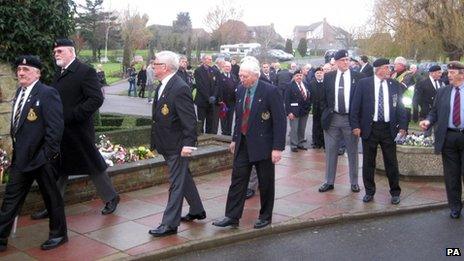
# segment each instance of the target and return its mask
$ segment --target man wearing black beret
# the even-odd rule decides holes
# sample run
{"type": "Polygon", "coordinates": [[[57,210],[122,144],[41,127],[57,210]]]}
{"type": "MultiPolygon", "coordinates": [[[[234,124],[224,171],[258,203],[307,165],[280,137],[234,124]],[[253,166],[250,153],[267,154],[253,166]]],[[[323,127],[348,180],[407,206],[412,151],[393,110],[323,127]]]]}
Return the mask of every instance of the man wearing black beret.
{"type": "Polygon", "coordinates": [[[450,85],[438,89],[433,106],[426,119],[420,122],[420,127],[425,130],[434,125],[435,141],[434,145],[436,154],[441,153],[443,164],[443,170],[447,195],[448,203],[450,210],[450,217],[456,219],[460,217],[462,208],[462,179],[464,172],[462,167],[464,163],[462,155],[464,154],[464,64],[457,61],[453,61],[448,64],[448,74],[450,85]]]}
{"type": "Polygon", "coordinates": [[[422,120],[426,118],[430,111],[432,107],[434,99],[438,90],[438,89],[442,87],[442,83],[440,79],[442,72],[440,65],[434,65],[429,68],[429,77],[426,78],[418,82],[415,87],[413,99],[413,104],[419,107],[419,119],[422,120]]]}
{"type": "Polygon", "coordinates": [[[323,81],[324,75],[324,71],[321,67],[317,67],[314,71],[314,78],[309,84],[310,101],[310,105],[312,108],[313,121],[312,128],[312,147],[317,149],[324,148],[324,141],[323,130],[321,126],[321,118],[322,110],[321,106],[323,95],[324,90],[323,81]]]}
{"type": "Polygon", "coordinates": [[[378,146],[380,145],[382,152],[386,173],[389,183],[392,204],[399,204],[401,190],[399,184],[399,175],[395,139],[398,133],[402,136],[406,135],[408,124],[406,112],[402,102],[402,90],[399,82],[390,78],[389,63],[388,59],[380,58],[373,62],[374,70],[374,76],[366,78],[360,80],[353,99],[352,106],[352,110],[350,114],[350,123],[354,135],[362,138],[363,154],[363,167],[362,169],[363,181],[366,193],[362,200],[367,203],[373,200],[376,188],[374,177],[376,157],[378,146]]]}
{"type": "Polygon", "coordinates": [[[363,78],[363,74],[354,71],[349,69],[350,59],[347,50],[340,50],[335,53],[334,57],[337,70],[324,74],[324,97],[322,100],[322,108],[323,110],[321,118],[324,135],[326,158],[326,174],[325,183],[319,188],[319,192],[325,192],[334,189],[334,184],[336,173],[338,157],[338,150],[341,142],[344,141],[348,155],[350,183],[352,192],[359,192],[358,177],[358,144],[359,138],[352,134],[349,121],[349,115],[351,112],[351,102],[358,83],[359,79],[363,78]]]}
{"type": "MultiPolygon", "coordinates": [[[[109,177],[106,171],[107,165],[95,145],[95,132],[93,122],[93,115],[103,103],[103,95],[101,91],[101,87],[95,70],[77,59],[73,42],[68,39],[59,39],[54,43],[53,50],[55,60],[58,67],[53,81],[51,85],[59,92],[62,102],[65,127],[61,147],[61,163],[59,171],[58,186],[63,197],[69,175],[89,175],[94,184],[99,195],[105,203],[105,207],[101,211],[103,215],[110,214],[114,212],[119,202],[119,197],[113,186],[109,177]]],[[[32,219],[37,219],[44,218],[48,216],[46,209],[32,214],[32,219]]]]}
{"type": "Polygon", "coordinates": [[[20,56],[15,63],[19,87],[14,98],[10,133],[13,141],[13,155],[9,179],[6,185],[0,215],[0,251],[6,251],[7,243],[15,218],[22,206],[29,190],[34,180],[37,182],[45,203],[46,208],[50,213],[49,228],[49,239],[40,246],[44,251],[55,248],[68,241],[64,204],[55,181],[56,170],[55,165],[60,153],[60,144],[64,127],[62,106],[58,92],[54,88],[44,85],[39,81],[41,74],[40,70],[42,65],[39,59],[33,56],[20,56]]]}

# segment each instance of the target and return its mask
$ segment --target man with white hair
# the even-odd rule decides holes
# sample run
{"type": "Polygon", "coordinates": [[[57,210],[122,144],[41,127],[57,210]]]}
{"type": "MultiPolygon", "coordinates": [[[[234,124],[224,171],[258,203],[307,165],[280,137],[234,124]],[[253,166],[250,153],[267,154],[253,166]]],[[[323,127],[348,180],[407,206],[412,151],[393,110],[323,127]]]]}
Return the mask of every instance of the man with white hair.
{"type": "Polygon", "coordinates": [[[254,226],[256,229],[265,227],[271,224],[274,201],[275,171],[275,165],[281,158],[281,154],[285,147],[286,123],[282,97],[276,87],[263,81],[259,81],[260,73],[259,61],[252,57],[248,57],[241,65],[239,75],[242,82],[237,91],[237,103],[235,109],[236,120],[230,150],[234,155],[234,163],[231,183],[228,194],[226,208],[225,218],[219,221],[214,221],[213,225],[221,227],[237,227],[243,211],[248,183],[252,167],[255,166],[258,174],[261,208],[259,216],[254,226]]]}
{"type": "Polygon", "coordinates": [[[155,237],[160,237],[178,233],[177,229],[181,221],[189,222],[196,219],[200,220],[206,218],[206,214],[192,176],[189,169],[189,158],[194,150],[197,143],[196,124],[196,119],[193,101],[189,86],[176,73],[179,66],[179,58],[175,53],[168,51],[163,51],[156,54],[156,58],[153,64],[155,78],[161,81],[161,85],[156,91],[153,104],[152,115],[153,121],[151,135],[151,149],[156,149],[158,153],[163,156],[168,166],[169,172],[169,181],[170,185],[168,202],[164,213],[161,225],[155,229],[150,230],[148,233],[155,237]],[[189,212],[185,217],[181,217],[184,196],[190,206],[189,212]]]}
{"type": "MultiPolygon", "coordinates": [[[[103,103],[104,98],[98,80],[95,70],[86,64],[79,61],[76,57],[73,41],[67,39],[58,39],[54,44],[53,49],[54,57],[58,68],[51,86],[58,90],[63,106],[63,112],[65,127],[61,144],[61,164],[59,168],[58,186],[63,197],[69,175],[89,175],[105,205],[101,212],[104,215],[110,214],[115,211],[120,199],[106,171],[107,165],[97,148],[95,144],[95,132],[93,122],[93,116],[103,103]]],[[[48,215],[47,209],[32,214],[31,219],[37,219],[46,218],[48,215]]]]}

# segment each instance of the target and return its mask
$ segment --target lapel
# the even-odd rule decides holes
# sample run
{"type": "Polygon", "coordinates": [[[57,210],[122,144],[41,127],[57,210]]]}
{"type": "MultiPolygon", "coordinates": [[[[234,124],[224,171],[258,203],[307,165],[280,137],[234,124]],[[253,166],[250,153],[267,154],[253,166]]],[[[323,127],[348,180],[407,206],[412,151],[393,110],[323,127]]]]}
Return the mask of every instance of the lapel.
{"type": "Polygon", "coordinates": [[[375,101],[375,82],[374,77],[372,77],[369,82],[368,86],[372,86],[372,87],[367,89],[368,101],[373,101],[365,104],[372,104],[372,106],[370,109],[369,107],[371,115],[372,113],[372,119],[373,117],[375,112],[375,108],[377,105],[375,101]]]}
{"type": "Polygon", "coordinates": [[[58,81],[59,80],[63,78],[67,75],[76,71],[79,64],[79,62],[77,58],[68,66],[68,67],[63,73],[62,75],[61,72],[61,68],[58,68],[57,74],[59,75],[58,77],[58,81]]]}
{"type": "Polygon", "coordinates": [[[329,106],[329,107],[334,108],[335,102],[335,91],[336,85],[335,87],[336,77],[337,72],[335,71],[332,73],[327,77],[328,78],[323,80],[327,82],[326,94],[327,92],[327,97],[326,99],[329,106]]]}
{"type": "MultiPolygon", "coordinates": [[[[243,113],[243,104],[245,97],[246,89],[243,87],[242,87],[238,89],[237,94],[236,114],[241,116],[243,113]]],[[[241,117],[240,118],[241,120],[241,117]]]]}
{"type": "Polygon", "coordinates": [[[11,113],[10,126],[10,130],[13,130],[14,114],[14,107],[18,98],[18,97],[20,93],[20,88],[18,87],[16,91],[16,93],[14,99],[12,101],[11,113]]]}
{"type": "Polygon", "coordinates": [[[446,115],[445,120],[446,118],[446,124],[448,127],[448,122],[449,116],[451,112],[450,102],[451,98],[451,93],[453,86],[452,88],[450,84],[449,87],[448,85],[444,91],[445,92],[442,99],[444,100],[439,102],[445,105],[445,111],[446,115]]]}
{"type": "MultiPolygon", "coordinates": [[[[258,81],[258,85],[257,85],[255,93],[253,99],[250,115],[248,122],[251,123],[253,122],[256,115],[262,102],[263,102],[264,87],[258,81]]],[[[249,124],[250,127],[253,124],[249,124]]]]}
{"type": "Polygon", "coordinates": [[[398,95],[395,87],[391,81],[390,79],[388,80],[387,81],[388,90],[389,106],[389,113],[391,123],[392,121],[395,117],[395,113],[394,112],[395,108],[397,108],[398,104],[398,95]],[[393,106],[393,99],[394,95],[396,97],[395,100],[396,98],[395,106],[393,106]]]}
{"type": "Polygon", "coordinates": [[[349,68],[350,78],[350,104],[352,100],[352,98],[353,98],[356,86],[355,83],[356,81],[355,80],[353,71],[350,69],[349,68]]]}
{"type": "MultiPolygon", "coordinates": [[[[173,75],[170,80],[166,83],[166,85],[163,90],[163,91],[160,96],[160,99],[163,98],[167,99],[168,93],[169,95],[169,90],[171,89],[173,85],[174,79],[176,76],[177,75],[173,75]]],[[[158,108],[161,104],[161,103],[156,102],[156,108],[158,108]]],[[[158,86],[156,93],[157,96],[160,88],[158,86]]],[[[156,99],[158,99],[158,95],[157,97],[156,95],[156,99]]]]}
{"type": "Polygon", "coordinates": [[[31,108],[34,101],[34,98],[37,94],[39,90],[39,82],[37,82],[34,86],[28,97],[26,97],[26,100],[22,112],[21,110],[21,115],[19,121],[17,129],[16,127],[16,132],[20,129],[26,118],[31,108]]]}

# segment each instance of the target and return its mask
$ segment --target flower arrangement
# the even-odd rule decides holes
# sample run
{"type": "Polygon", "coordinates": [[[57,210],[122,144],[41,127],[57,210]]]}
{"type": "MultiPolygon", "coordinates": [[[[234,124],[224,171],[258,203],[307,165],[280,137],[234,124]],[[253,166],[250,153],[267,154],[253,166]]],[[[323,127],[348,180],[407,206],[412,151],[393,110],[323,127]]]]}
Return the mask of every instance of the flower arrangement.
{"type": "Polygon", "coordinates": [[[99,138],[100,142],[97,146],[100,152],[108,166],[118,165],[130,162],[152,158],[156,157],[147,147],[141,146],[134,148],[127,149],[120,145],[119,144],[113,145],[109,139],[104,135],[100,135],[99,138]]]}
{"type": "Polygon", "coordinates": [[[434,139],[433,136],[427,136],[427,137],[423,134],[416,134],[413,132],[409,134],[400,142],[398,144],[407,146],[424,147],[433,147],[434,143],[434,139]]]}
{"type": "Polygon", "coordinates": [[[0,150],[0,184],[4,183],[4,181],[6,182],[8,178],[8,175],[7,170],[10,165],[10,161],[8,156],[5,150],[1,149],[0,150]]]}

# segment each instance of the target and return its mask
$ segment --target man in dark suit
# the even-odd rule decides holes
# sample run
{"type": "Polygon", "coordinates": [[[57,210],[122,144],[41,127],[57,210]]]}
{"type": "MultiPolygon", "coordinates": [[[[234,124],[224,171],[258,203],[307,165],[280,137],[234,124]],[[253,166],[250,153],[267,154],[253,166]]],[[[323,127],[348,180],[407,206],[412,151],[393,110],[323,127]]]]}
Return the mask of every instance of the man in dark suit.
{"type": "Polygon", "coordinates": [[[322,107],[323,111],[321,117],[322,127],[324,131],[324,135],[326,158],[326,179],[324,184],[319,188],[319,192],[325,192],[334,189],[334,184],[336,173],[338,157],[338,151],[342,140],[344,142],[347,150],[349,165],[349,173],[352,192],[359,192],[360,190],[358,183],[358,137],[352,134],[349,119],[349,115],[351,111],[351,104],[359,79],[363,78],[363,74],[349,70],[350,59],[346,50],[340,50],[336,52],[334,57],[337,70],[324,74],[324,96],[322,100],[322,107]]]}
{"type": "Polygon", "coordinates": [[[462,167],[464,163],[462,155],[464,154],[464,64],[457,61],[452,61],[447,66],[450,85],[439,89],[436,96],[432,109],[426,119],[420,122],[420,127],[425,130],[434,125],[435,141],[435,153],[441,153],[443,162],[443,170],[449,208],[451,210],[450,214],[451,218],[456,219],[460,217],[462,206],[462,176],[464,175],[462,167]]]}
{"type": "Polygon", "coordinates": [[[18,214],[26,198],[28,192],[34,180],[37,182],[47,209],[50,213],[49,228],[49,239],[41,245],[41,249],[46,250],[55,248],[68,241],[63,199],[59,192],[55,179],[56,172],[55,165],[60,153],[60,143],[64,127],[62,106],[58,92],[54,89],[39,82],[42,64],[38,58],[33,56],[20,56],[16,62],[16,72],[19,84],[13,103],[13,109],[10,133],[13,141],[13,155],[9,179],[6,185],[0,215],[0,251],[6,251],[7,243],[15,218],[18,214]]]}
{"type": "Polygon", "coordinates": [[[232,127],[233,117],[235,107],[236,99],[236,92],[239,81],[231,72],[231,65],[229,61],[225,61],[223,65],[223,73],[219,74],[216,78],[216,85],[218,86],[220,94],[220,99],[221,101],[227,109],[225,117],[221,119],[221,125],[222,135],[226,135],[230,136],[232,131],[232,127]]]}
{"type": "Polygon", "coordinates": [[[442,73],[440,65],[434,65],[429,68],[429,77],[426,78],[418,82],[415,87],[413,99],[413,105],[414,107],[418,106],[420,108],[419,113],[419,119],[424,120],[429,113],[432,107],[434,99],[438,90],[442,86],[440,78],[442,73]]]}
{"type": "Polygon", "coordinates": [[[389,59],[380,58],[373,62],[375,70],[374,76],[360,80],[353,99],[352,108],[350,115],[350,124],[353,130],[353,134],[358,137],[362,137],[363,151],[363,180],[366,192],[363,201],[367,203],[373,200],[376,189],[374,178],[376,157],[378,146],[379,144],[382,151],[386,173],[389,182],[391,198],[391,204],[398,204],[400,201],[400,193],[398,164],[396,154],[396,146],[395,139],[398,133],[402,136],[405,136],[408,125],[407,116],[402,101],[402,88],[399,82],[389,78],[389,59]]]}
{"type": "Polygon", "coordinates": [[[322,67],[316,68],[314,73],[315,77],[309,84],[310,102],[312,109],[313,120],[312,131],[312,147],[318,149],[324,147],[324,141],[323,130],[321,125],[322,105],[322,101],[324,93],[324,88],[323,84],[324,72],[322,67]]]}
{"type": "Polygon", "coordinates": [[[195,104],[197,105],[198,119],[200,126],[201,133],[217,134],[219,121],[219,102],[218,98],[219,92],[218,88],[215,83],[216,79],[216,71],[211,66],[212,59],[210,55],[204,55],[202,59],[202,65],[195,69],[194,75],[197,92],[195,98],[195,104]]]}
{"type": "Polygon", "coordinates": [[[374,72],[373,68],[369,63],[368,57],[364,55],[363,54],[360,58],[359,62],[361,66],[360,72],[364,74],[366,76],[364,77],[369,77],[373,76],[374,72]]]}
{"type": "Polygon", "coordinates": [[[259,61],[250,57],[241,64],[240,72],[241,84],[238,89],[237,94],[236,116],[234,132],[230,148],[231,152],[234,153],[234,160],[231,184],[228,193],[225,216],[223,220],[213,222],[214,226],[225,227],[230,226],[237,227],[243,211],[248,183],[252,166],[255,166],[258,174],[261,205],[260,214],[253,228],[262,228],[271,224],[274,201],[275,171],[275,165],[281,158],[281,153],[285,148],[286,122],[283,101],[276,87],[259,80],[260,72],[259,61]]]}
{"type": "Polygon", "coordinates": [[[290,146],[292,152],[298,152],[298,149],[303,150],[308,150],[304,145],[305,141],[305,135],[306,127],[308,116],[310,109],[310,92],[308,88],[308,85],[303,82],[303,75],[301,70],[296,70],[294,73],[293,79],[289,87],[286,91],[285,96],[285,108],[287,116],[290,126],[290,146]]]}
{"type": "Polygon", "coordinates": [[[163,156],[168,166],[170,187],[168,203],[164,212],[161,225],[155,229],[148,231],[153,237],[160,237],[177,233],[177,229],[181,221],[192,221],[196,219],[200,220],[206,218],[206,214],[192,176],[189,169],[189,162],[188,158],[196,148],[197,137],[196,132],[196,120],[193,99],[187,84],[179,77],[175,73],[178,68],[178,57],[175,53],[168,51],[163,51],[156,54],[156,58],[154,62],[154,74],[157,79],[161,81],[161,86],[156,90],[153,106],[153,121],[151,135],[151,149],[156,149],[158,153],[163,156]],[[189,212],[186,216],[181,217],[184,196],[190,206],[189,212]]]}
{"type": "Polygon", "coordinates": [[[280,69],[280,64],[278,63],[275,64],[277,70],[276,75],[275,84],[278,88],[282,97],[283,98],[285,94],[285,90],[290,86],[290,83],[292,79],[292,73],[287,69],[280,69]]]}
{"type": "Polygon", "coordinates": [[[239,77],[239,73],[240,67],[237,63],[237,59],[236,58],[232,58],[231,61],[231,65],[232,69],[231,70],[232,74],[236,76],[237,80],[239,77]]]}
{"type": "Polygon", "coordinates": [[[264,81],[273,85],[275,85],[276,77],[275,73],[271,72],[270,69],[269,64],[267,63],[263,63],[261,66],[261,71],[260,80],[264,81]]]}
{"type": "MultiPolygon", "coordinates": [[[[104,215],[110,214],[115,211],[120,199],[112,184],[111,180],[106,172],[107,166],[103,158],[95,145],[95,132],[93,122],[93,116],[102,104],[104,100],[95,70],[77,59],[75,53],[74,45],[72,41],[67,39],[60,39],[55,42],[53,52],[58,68],[51,86],[58,90],[63,106],[63,111],[65,127],[61,144],[61,164],[59,170],[58,186],[63,198],[69,175],[89,175],[105,205],[101,212],[104,215]]],[[[32,219],[38,219],[47,217],[47,210],[42,210],[31,215],[32,219]]]]}
{"type": "Polygon", "coordinates": [[[176,74],[180,77],[186,82],[190,89],[194,88],[193,87],[193,80],[191,76],[187,71],[188,61],[187,57],[183,56],[182,55],[179,59],[179,68],[176,74]]]}

